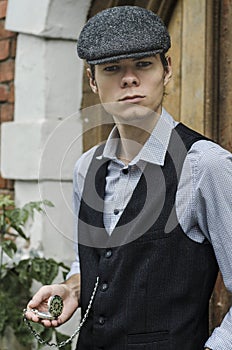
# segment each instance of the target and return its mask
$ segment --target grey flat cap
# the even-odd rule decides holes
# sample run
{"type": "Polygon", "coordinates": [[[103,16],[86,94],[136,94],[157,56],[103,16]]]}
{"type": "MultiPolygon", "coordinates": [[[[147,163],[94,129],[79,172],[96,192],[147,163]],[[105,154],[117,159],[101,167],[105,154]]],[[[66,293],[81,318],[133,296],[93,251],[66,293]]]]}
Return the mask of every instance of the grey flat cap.
{"type": "Polygon", "coordinates": [[[100,64],[110,62],[121,59],[130,58],[139,58],[167,52],[171,45],[168,31],[161,19],[151,11],[135,6],[119,6],[107,9],[99,13],[90,19],[83,28],[80,34],[77,45],[77,51],[80,58],[84,59],[90,64],[100,64]]]}

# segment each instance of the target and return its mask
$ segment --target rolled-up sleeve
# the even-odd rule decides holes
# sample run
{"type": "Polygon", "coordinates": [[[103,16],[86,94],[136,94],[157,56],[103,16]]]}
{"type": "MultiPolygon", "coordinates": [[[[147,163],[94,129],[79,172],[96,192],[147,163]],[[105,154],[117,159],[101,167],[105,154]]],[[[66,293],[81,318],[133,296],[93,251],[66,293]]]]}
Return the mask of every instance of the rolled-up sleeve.
{"type": "MultiPolygon", "coordinates": [[[[212,147],[207,150],[207,152],[203,152],[196,165],[195,171],[196,199],[195,197],[197,222],[205,236],[209,239],[214,249],[215,254],[225,285],[230,292],[232,292],[232,202],[232,154],[220,147],[212,143],[212,147]]],[[[205,347],[215,350],[227,350],[232,349],[232,307],[231,307],[220,326],[215,329],[205,345],[205,347]]]]}
{"type": "Polygon", "coordinates": [[[91,149],[83,154],[78,160],[75,165],[74,169],[73,178],[73,218],[74,226],[73,230],[74,234],[73,236],[75,256],[75,259],[72,264],[69,272],[66,278],[68,278],[74,274],[80,273],[80,265],[78,249],[78,219],[81,200],[86,174],[92,158],[97,146],[91,149]]]}

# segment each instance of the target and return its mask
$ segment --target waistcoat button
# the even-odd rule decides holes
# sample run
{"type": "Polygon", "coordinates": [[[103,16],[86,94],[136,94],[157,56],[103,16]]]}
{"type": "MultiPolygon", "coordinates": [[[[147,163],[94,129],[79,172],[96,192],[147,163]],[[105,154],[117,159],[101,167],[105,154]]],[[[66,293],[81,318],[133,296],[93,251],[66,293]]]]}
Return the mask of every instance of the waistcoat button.
{"type": "Polygon", "coordinates": [[[113,250],[109,249],[105,252],[105,257],[108,258],[110,258],[112,255],[112,251],[113,250]]]}
{"type": "Polygon", "coordinates": [[[114,214],[117,215],[119,214],[119,210],[118,209],[114,209],[114,214]]]}
{"type": "Polygon", "coordinates": [[[101,316],[100,316],[98,320],[98,321],[100,325],[104,325],[105,321],[105,318],[101,316]]]}
{"type": "Polygon", "coordinates": [[[102,291],[106,291],[108,288],[108,284],[107,283],[103,283],[101,289],[102,291]]]}

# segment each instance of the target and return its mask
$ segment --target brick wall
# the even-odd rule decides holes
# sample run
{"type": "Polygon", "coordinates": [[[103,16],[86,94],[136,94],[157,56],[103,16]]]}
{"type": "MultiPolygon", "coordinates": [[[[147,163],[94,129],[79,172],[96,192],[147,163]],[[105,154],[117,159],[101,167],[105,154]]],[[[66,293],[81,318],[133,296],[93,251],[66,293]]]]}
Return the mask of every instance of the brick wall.
{"type": "MultiPolygon", "coordinates": [[[[0,123],[5,122],[12,121],[14,117],[14,74],[15,58],[17,37],[16,33],[5,30],[5,21],[7,5],[7,0],[0,0],[0,123]]],[[[12,180],[5,179],[0,176],[0,193],[12,193],[13,191],[14,185],[12,180]]]]}

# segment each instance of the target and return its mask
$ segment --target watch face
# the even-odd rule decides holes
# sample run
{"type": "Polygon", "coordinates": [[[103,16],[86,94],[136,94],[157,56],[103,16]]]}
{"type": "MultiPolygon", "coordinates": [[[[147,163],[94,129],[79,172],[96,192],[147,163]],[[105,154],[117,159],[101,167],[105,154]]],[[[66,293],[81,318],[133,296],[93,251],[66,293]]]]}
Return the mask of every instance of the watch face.
{"type": "Polygon", "coordinates": [[[61,297],[57,295],[50,297],[48,301],[48,312],[55,318],[56,318],[61,315],[63,308],[63,301],[61,297]]]}

